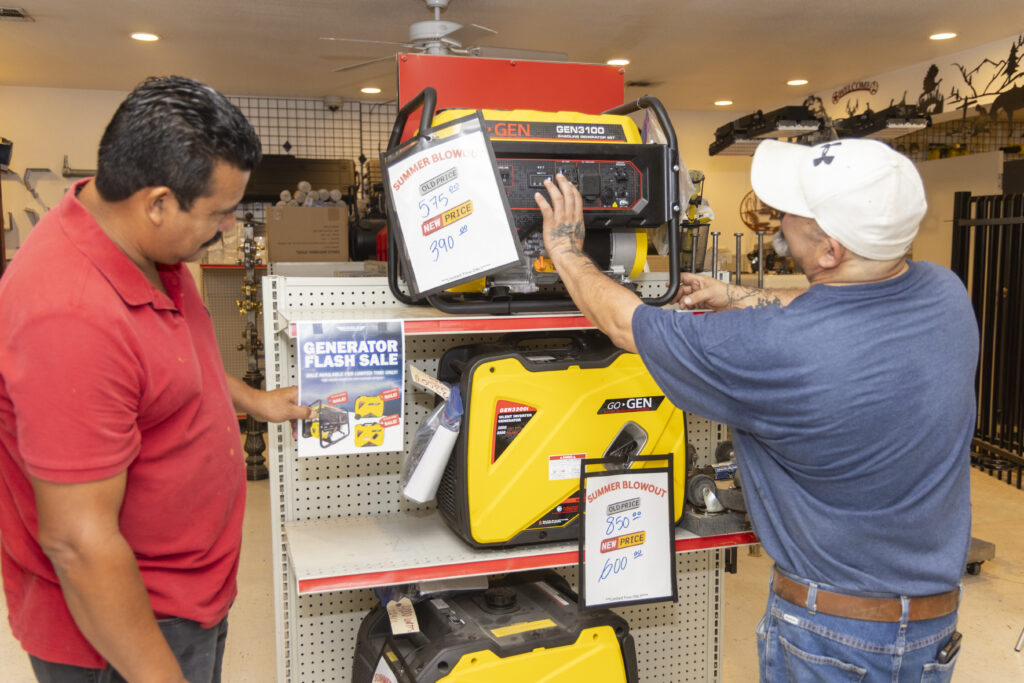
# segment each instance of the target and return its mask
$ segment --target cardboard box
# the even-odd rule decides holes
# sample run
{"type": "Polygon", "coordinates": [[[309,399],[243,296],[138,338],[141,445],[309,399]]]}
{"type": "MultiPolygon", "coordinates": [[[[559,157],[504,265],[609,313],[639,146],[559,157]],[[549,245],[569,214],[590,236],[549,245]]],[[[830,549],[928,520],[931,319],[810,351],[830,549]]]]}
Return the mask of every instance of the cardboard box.
{"type": "Polygon", "coordinates": [[[286,207],[268,206],[266,210],[267,224],[267,257],[269,262],[324,262],[349,260],[348,211],[345,205],[319,207],[286,207]]]}

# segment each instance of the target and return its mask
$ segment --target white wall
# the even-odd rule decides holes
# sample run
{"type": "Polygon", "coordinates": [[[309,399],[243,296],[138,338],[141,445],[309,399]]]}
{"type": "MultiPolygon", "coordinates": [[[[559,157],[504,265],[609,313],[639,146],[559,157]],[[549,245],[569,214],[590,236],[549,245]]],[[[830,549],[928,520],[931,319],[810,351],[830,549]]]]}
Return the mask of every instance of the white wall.
{"type": "MultiPolygon", "coordinates": [[[[64,155],[68,156],[70,165],[77,169],[94,169],[99,141],[106,125],[127,92],[0,86],[0,135],[14,142],[10,168],[23,178],[26,167],[50,169],[50,173],[34,173],[31,179],[46,206],[51,207],[57,204],[73,180],[61,177],[64,155]]],[[[24,209],[29,208],[42,215],[46,211],[15,178],[6,175],[1,179],[6,226],[7,214],[12,214],[21,240],[27,237],[30,224],[24,209]]]]}
{"type": "Polygon", "coordinates": [[[915,260],[930,261],[950,268],[952,243],[952,224],[955,192],[968,191],[975,195],[1002,194],[1003,152],[996,151],[987,153],[920,162],[916,164],[925,186],[928,208],[912,247],[912,255],[915,260]]]}

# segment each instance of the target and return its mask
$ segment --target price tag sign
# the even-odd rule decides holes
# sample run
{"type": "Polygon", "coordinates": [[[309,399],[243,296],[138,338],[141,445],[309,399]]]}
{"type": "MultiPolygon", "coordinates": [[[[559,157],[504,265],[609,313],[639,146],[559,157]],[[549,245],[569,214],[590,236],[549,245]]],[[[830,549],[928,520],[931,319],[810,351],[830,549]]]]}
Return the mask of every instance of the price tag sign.
{"type": "Polygon", "coordinates": [[[502,187],[491,145],[485,133],[481,114],[477,113],[429,129],[383,157],[382,166],[391,215],[397,218],[397,237],[406,281],[413,296],[425,296],[484,276],[525,260],[512,219],[507,197],[502,187]]]}
{"type": "Polygon", "coordinates": [[[582,522],[580,542],[579,594],[584,608],[634,604],[678,599],[675,575],[672,464],[670,456],[639,456],[632,459],[631,463],[650,462],[650,467],[612,470],[622,461],[611,459],[584,459],[580,475],[582,522]]]}

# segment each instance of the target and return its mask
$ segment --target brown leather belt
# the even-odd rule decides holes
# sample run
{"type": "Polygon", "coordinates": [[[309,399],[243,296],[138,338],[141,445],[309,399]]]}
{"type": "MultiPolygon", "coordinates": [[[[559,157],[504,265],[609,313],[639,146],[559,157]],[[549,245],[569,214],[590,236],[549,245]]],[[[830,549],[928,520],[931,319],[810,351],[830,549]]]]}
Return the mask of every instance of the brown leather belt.
{"type": "MultiPolygon", "coordinates": [[[[818,588],[814,607],[816,612],[832,616],[878,622],[900,622],[902,614],[901,598],[878,598],[837,593],[818,588]]],[[[919,597],[909,598],[909,621],[918,621],[941,617],[950,614],[957,609],[959,601],[959,588],[945,593],[919,597]]],[[[809,591],[808,586],[788,578],[773,570],[772,587],[774,593],[785,600],[806,608],[809,591]]]]}

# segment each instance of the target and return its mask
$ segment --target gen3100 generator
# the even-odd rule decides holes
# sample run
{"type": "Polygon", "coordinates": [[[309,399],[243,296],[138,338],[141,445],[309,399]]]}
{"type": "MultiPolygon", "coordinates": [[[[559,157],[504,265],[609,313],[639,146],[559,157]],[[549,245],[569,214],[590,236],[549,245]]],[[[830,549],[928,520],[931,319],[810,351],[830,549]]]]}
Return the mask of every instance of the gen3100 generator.
{"type": "MultiPolygon", "coordinates": [[[[402,303],[429,303],[440,310],[453,313],[494,314],[570,310],[575,308],[545,252],[541,235],[542,219],[533,194],[544,191],[544,180],[562,172],[581,191],[587,235],[583,249],[608,276],[628,286],[644,268],[648,249],[647,230],[667,224],[669,263],[679,264],[679,223],[681,216],[679,182],[680,163],[674,129],[661,103],[653,97],[644,97],[601,114],[480,109],[525,258],[522,263],[508,267],[477,282],[417,300],[401,290],[399,252],[393,227],[388,230],[388,275],[391,291],[402,303]],[[646,109],[653,112],[668,142],[664,144],[644,144],[635,122],[626,114],[646,109]]],[[[399,111],[385,155],[398,148],[409,114],[422,106],[420,132],[476,111],[450,108],[435,115],[436,92],[428,87],[399,111]]],[[[644,301],[661,306],[671,301],[679,286],[678,268],[669,268],[667,292],[644,301]]],[[[389,226],[397,222],[389,203],[389,226]]]]}

